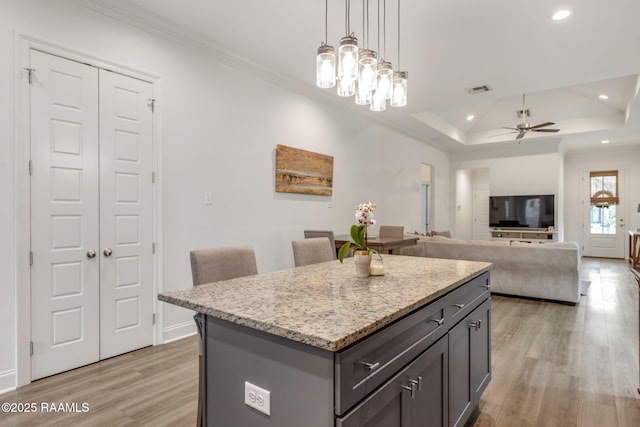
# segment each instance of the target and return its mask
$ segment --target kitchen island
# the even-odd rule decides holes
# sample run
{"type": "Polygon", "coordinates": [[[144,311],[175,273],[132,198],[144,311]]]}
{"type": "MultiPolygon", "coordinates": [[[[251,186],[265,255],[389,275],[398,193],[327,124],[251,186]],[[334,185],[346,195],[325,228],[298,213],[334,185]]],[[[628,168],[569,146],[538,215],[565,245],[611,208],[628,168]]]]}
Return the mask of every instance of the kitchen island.
{"type": "Polygon", "coordinates": [[[205,388],[204,401],[206,425],[213,426],[348,426],[462,425],[470,416],[490,378],[490,322],[489,263],[384,255],[385,276],[362,279],[356,277],[352,258],[341,264],[335,261],[251,276],[160,294],[159,299],[203,314],[202,332],[205,388]]]}

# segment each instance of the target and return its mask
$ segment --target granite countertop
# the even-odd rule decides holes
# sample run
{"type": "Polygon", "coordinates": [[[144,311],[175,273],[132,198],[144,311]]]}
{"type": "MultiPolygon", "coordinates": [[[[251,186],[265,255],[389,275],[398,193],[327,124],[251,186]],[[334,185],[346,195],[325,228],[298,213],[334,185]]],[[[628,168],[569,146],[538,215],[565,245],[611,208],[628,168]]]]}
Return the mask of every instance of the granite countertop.
{"type": "Polygon", "coordinates": [[[389,255],[384,255],[385,276],[356,278],[353,258],[346,258],[344,264],[333,261],[207,284],[182,290],[162,293],[158,295],[159,300],[186,308],[238,324],[331,351],[337,351],[366,336],[490,269],[492,263],[389,255]]]}

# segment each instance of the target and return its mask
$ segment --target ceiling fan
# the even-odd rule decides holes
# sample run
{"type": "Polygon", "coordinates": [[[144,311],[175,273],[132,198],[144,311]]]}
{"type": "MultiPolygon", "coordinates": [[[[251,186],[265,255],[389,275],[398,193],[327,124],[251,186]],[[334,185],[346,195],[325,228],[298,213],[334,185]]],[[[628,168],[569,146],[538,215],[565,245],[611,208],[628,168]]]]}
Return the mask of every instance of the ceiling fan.
{"type": "Polygon", "coordinates": [[[548,126],[555,125],[555,122],[547,122],[531,126],[533,125],[525,122],[528,111],[525,107],[525,94],[523,94],[523,108],[518,114],[522,116],[523,122],[515,126],[517,127],[503,127],[503,129],[509,129],[514,131],[509,133],[517,133],[516,140],[524,137],[526,133],[531,132],[558,132],[560,129],[541,129],[548,126]]]}

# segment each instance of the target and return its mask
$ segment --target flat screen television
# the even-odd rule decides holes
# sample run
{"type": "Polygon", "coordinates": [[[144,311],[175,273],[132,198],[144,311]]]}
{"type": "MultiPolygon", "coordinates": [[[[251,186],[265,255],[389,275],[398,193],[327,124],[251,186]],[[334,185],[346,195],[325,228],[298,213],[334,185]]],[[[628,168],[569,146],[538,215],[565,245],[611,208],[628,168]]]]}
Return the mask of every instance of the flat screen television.
{"type": "Polygon", "coordinates": [[[490,196],[490,210],[489,221],[491,227],[508,228],[517,228],[544,229],[555,226],[554,222],[555,212],[555,199],[554,195],[515,195],[513,196],[490,196]]]}

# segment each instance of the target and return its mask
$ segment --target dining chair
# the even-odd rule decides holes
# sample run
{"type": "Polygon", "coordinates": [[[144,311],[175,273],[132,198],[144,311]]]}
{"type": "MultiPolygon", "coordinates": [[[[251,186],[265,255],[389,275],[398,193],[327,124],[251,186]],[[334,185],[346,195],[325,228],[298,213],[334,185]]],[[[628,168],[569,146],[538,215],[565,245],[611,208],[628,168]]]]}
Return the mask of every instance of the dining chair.
{"type": "Polygon", "coordinates": [[[304,235],[305,239],[323,237],[327,237],[330,241],[331,247],[334,248],[334,258],[332,259],[337,259],[337,251],[335,248],[335,243],[334,232],[330,230],[304,230],[304,235]]]}
{"type": "Polygon", "coordinates": [[[404,226],[397,226],[381,225],[379,228],[379,237],[403,237],[404,231],[404,226]]]}
{"type": "Polygon", "coordinates": [[[294,258],[294,263],[296,267],[323,262],[335,260],[335,248],[331,246],[330,240],[326,237],[318,237],[292,241],[292,246],[294,258]]]}
{"type": "MultiPolygon", "coordinates": [[[[257,274],[257,266],[254,249],[250,247],[223,247],[221,248],[214,248],[194,250],[190,252],[193,286],[257,274]]],[[[196,313],[194,317],[200,338],[199,353],[199,373],[198,396],[197,427],[203,426],[203,419],[207,414],[202,404],[204,383],[203,379],[204,371],[203,353],[204,343],[203,332],[205,319],[203,313],[196,313]]]]}

